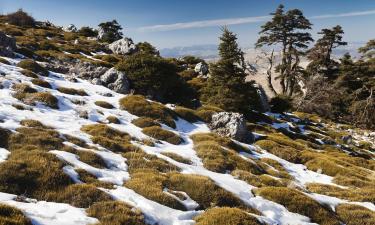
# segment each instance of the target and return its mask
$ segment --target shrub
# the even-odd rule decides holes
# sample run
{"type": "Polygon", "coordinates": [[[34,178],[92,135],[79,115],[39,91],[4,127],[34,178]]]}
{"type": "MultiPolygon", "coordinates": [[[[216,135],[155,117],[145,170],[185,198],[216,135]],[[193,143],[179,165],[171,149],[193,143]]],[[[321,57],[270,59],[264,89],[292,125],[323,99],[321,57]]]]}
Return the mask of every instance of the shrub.
{"type": "Polygon", "coordinates": [[[334,214],[314,200],[300,192],[299,191],[283,187],[264,187],[255,190],[255,193],[267,199],[283,205],[290,211],[296,213],[304,215],[312,219],[311,221],[319,224],[332,225],[337,225],[341,224],[334,214]]]}
{"type": "Polygon", "coordinates": [[[45,81],[41,79],[35,78],[37,79],[33,79],[30,81],[34,84],[42,87],[51,89],[52,87],[49,82],[45,81]]]}
{"type": "Polygon", "coordinates": [[[107,102],[103,101],[95,101],[95,105],[96,105],[103,108],[109,109],[113,109],[114,107],[113,105],[107,102]]]}
{"type": "Polygon", "coordinates": [[[35,22],[34,18],[29,15],[29,14],[25,12],[21,9],[20,8],[17,12],[11,13],[7,15],[6,14],[6,18],[7,22],[13,25],[27,27],[31,27],[35,26],[35,22]]]}
{"type": "Polygon", "coordinates": [[[38,78],[38,75],[31,71],[27,69],[23,69],[21,72],[23,75],[31,78],[38,78]]]}
{"type": "Polygon", "coordinates": [[[147,117],[139,117],[139,118],[132,120],[132,123],[137,126],[141,128],[144,128],[153,126],[157,126],[161,127],[161,125],[159,123],[155,122],[155,120],[151,118],[147,117]]]}
{"type": "Polygon", "coordinates": [[[158,103],[147,101],[143,96],[139,95],[130,95],[120,99],[120,108],[140,117],[149,117],[156,120],[166,124],[167,125],[173,128],[175,128],[176,127],[174,119],[175,115],[174,115],[173,111],[158,103]]]}
{"type": "Polygon", "coordinates": [[[117,117],[113,116],[109,116],[105,119],[107,119],[109,123],[120,124],[121,122],[117,117]]]}
{"type": "Polygon", "coordinates": [[[46,195],[46,200],[51,201],[65,203],[69,204],[75,207],[83,208],[87,208],[94,203],[99,202],[108,201],[112,200],[111,197],[104,192],[96,188],[95,186],[86,184],[74,184],[70,185],[62,190],[57,191],[53,192],[48,192],[46,195]]]}
{"type": "Polygon", "coordinates": [[[178,106],[174,110],[175,113],[182,118],[192,123],[196,122],[202,119],[197,115],[195,111],[191,109],[178,106]]]}
{"type": "Polygon", "coordinates": [[[32,225],[31,221],[26,217],[24,215],[21,211],[13,207],[2,204],[0,204],[0,224],[5,225],[32,225]]]}
{"type": "Polygon", "coordinates": [[[88,95],[84,90],[80,89],[69,88],[63,87],[59,87],[56,89],[62,93],[69,94],[69,95],[73,95],[86,96],[88,95]]]}
{"type": "Polygon", "coordinates": [[[290,97],[283,95],[279,95],[274,97],[270,100],[271,111],[273,112],[280,113],[288,111],[292,109],[292,100],[290,97]]]}
{"type": "Polygon", "coordinates": [[[365,225],[370,225],[375,224],[375,213],[372,211],[362,206],[351,204],[341,204],[336,207],[336,212],[340,219],[347,225],[360,225],[358,224],[365,225]]]}
{"type": "Polygon", "coordinates": [[[184,205],[174,198],[163,192],[164,184],[168,178],[164,175],[156,173],[158,172],[144,171],[139,171],[131,174],[132,178],[124,184],[125,186],[131,189],[140,194],[148,199],[155,201],[163,205],[176,209],[182,210],[186,210],[184,205]]]}
{"type": "Polygon", "coordinates": [[[96,55],[93,57],[104,61],[110,63],[114,64],[118,62],[119,62],[120,59],[113,55],[107,54],[109,55],[96,55]]]}
{"type": "Polygon", "coordinates": [[[43,67],[38,64],[38,63],[31,59],[26,59],[21,61],[16,65],[21,68],[29,70],[37,74],[44,76],[48,76],[49,72],[43,67]]]}
{"type": "Polygon", "coordinates": [[[87,26],[85,26],[81,27],[78,31],[78,34],[85,37],[96,37],[98,33],[97,31],[92,28],[91,28],[87,26]]]}
{"type": "Polygon", "coordinates": [[[167,130],[165,130],[158,126],[154,126],[150,127],[147,127],[142,129],[142,132],[151,137],[160,140],[165,141],[172,144],[177,145],[183,142],[183,141],[179,136],[172,132],[167,130]]]}
{"type": "Polygon", "coordinates": [[[259,225],[263,224],[261,223],[254,217],[242,210],[237,208],[222,207],[220,208],[212,208],[206,211],[202,214],[194,218],[194,219],[197,223],[195,224],[200,225],[224,224],[227,225],[259,225]]]}
{"type": "Polygon", "coordinates": [[[146,225],[144,217],[140,211],[140,210],[135,209],[129,205],[125,203],[117,201],[109,201],[105,202],[99,202],[92,205],[87,210],[88,216],[98,218],[100,225],[140,225],[146,225]]]}

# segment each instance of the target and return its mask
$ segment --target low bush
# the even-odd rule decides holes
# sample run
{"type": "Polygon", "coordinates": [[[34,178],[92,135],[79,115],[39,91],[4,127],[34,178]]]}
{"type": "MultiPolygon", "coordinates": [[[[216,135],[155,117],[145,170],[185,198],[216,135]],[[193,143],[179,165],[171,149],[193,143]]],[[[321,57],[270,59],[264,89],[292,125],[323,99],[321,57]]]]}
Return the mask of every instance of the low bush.
{"type": "Polygon", "coordinates": [[[129,205],[125,203],[117,201],[108,201],[106,202],[99,202],[92,205],[87,209],[88,216],[97,218],[101,222],[97,225],[146,225],[144,217],[140,210],[135,209],[129,205]]]}
{"type": "Polygon", "coordinates": [[[362,206],[351,204],[341,204],[336,207],[336,212],[340,219],[347,225],[370,225],[375,224],[375,212],[370,210],[369,209],[362,206]]]}
{"type": "Polygon", "coordinates": [[[11,24],[14,25],[24,27],[34,27],[35,25],[35,19],[21,9],[18,10],[18,11],[6,15],[6,21],[11,24]]]}
{"type": "Polygon", "coordinates": [[[38,63],[31,59],[26,59],[21,61],[16,65],[21,68],[29,70],[37,74],[44,76],[48,76],[49,72],[43,67],[38,64],[38,63]]]}
{"type": "Polygon", "coordinates": [[[176,112],[177,114],[177,115],[186,120],[189,122],[193,123],[201,120],[201,118],[197,115],[195,111],[191,109],[179,106],[174,109],[175,114],[176,112]]]}
{"type": "Polygon", "coordinates": [[[143,128],[155,126],[157,126],[161,127],[162,126],[153,119],[148,117],[139,117],[139,118],[132,120],[132,123],[138,127],[143,128]]]}
{"type": "Polygon", "coordinates": [[[57,89],[59,92],[67,94],[72,95],[87,96],[88,95],[84,90],[80,89],[69,88],[63,87],[58,87],[57,89]]]}
{"type": "Polygon", "coordinates": [[[147,135],[153,138],[160,140],[165,141],[172,144],[177,145],[183,142],[183,140],[178,135],[173,132],[166,130],[165,130],[158,126],[153,126],[151,127],[147,127],[142,129],[142,132],[147,135]]]}
{"type": "Polygon", "coordinates": [[[107,119],[109,123],[118,124],[122,123],[121,122],[116,116],[109,116],[105,119],[107,119]]]}
{"type": "Polygon", "coordinates": [[[41,79],[35,78],[36,79],[32,79],[31,82],[34,84],[42,87],[51,89],[52,87],[49,82],[45,81],[41,79]]]}
{"type": "Polygon", "coordinates": [[[271,108],[271,111],[277,113],[281,113],[286,112],[292,109],[292,100],[290,97],[283,95],[279,95],[272,98],[269,103],[271,108]]]}
{"type": "Polygon", "coordinates": [[[149,117],[153,119],[161,122],[173,128],[176,128],[175,122],[174,120],[175,116],[172,110],[169,109],[161,104],[153,102],[147,101],[143,96],[139,95],[130,95],[120,99],[120,108],[140,117],[149,117]]]}
{"type": "Polygon", "coordinates": [[[262,223],[258,221],[255,217],[250,215],[244,211],[240,209],[236,208],[222,207],[218,207],[216,208],[212,208],[206,211],[200,215],[194,218],[194,219],[197,223],[195,224],[200,225],[211,225],[215,224],[236,225],[261,225],[262,223]]]}
{"type": "Polygon", "coordinates": [[[95,101],[95,105],[96,105],[103,108],[109,109],[113,109],[114,107],[113,105],[105,101],[95,101]]]}
{"type": "Polygon", "coordinates": [[[304,215],[310,218],[312,222],[320,224],[329,225],[340,225],[341,223],[334,213],[324,207],[314,200],[300,192],[296,190],[283,187],[264,187],[255,190],[255,193],[267,199],[283,205],[290,211],[296,213],[304,215]]]}
{"type": "Polygon", "coordinates": [[[13,207],[7,205],[1,204],[0,205],[0,224],[5,225],[32,225],[31,221],[19,210],[13,207]]]}
{"type": "Polygon", "coordinates": [[[93,185],[85,184],[73,184],[61,190],[54,192],[48,192],[46,195],[46,200],[56,202],[66,203],[79,208],[87,208],[91,205],[97,202],[109,201],[113,199],[109,195],[102,191],[98,189],[93,185]]]}

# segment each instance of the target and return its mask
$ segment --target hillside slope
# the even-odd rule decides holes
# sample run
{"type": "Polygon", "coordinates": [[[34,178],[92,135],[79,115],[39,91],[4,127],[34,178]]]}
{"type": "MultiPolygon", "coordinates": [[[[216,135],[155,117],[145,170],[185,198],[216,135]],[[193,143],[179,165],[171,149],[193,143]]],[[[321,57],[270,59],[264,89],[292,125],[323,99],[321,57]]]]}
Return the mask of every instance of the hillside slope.
{"type": "Polygon", "coordinates": [[[256,141],[253,145],[242,143],[212,133],[197,110],[187,112],[146,100],[141,96],[119,94],[102,86],[92,84],[79,78],[73,81],[66,75],[49,71],[48,76],[37,75],[38,82],[22,73],[23,69],[16,66],[21,59],[3,58],[10,64],[0,63],[0,224],[91,224],[95,223],[108,224],[281,224],[375,224],[375,191],[374,133],[322,120],[317,116],[300,113],[290,114],[259,114],[254,123],[248,123],[248,128],[256,134],[256,141]]]}

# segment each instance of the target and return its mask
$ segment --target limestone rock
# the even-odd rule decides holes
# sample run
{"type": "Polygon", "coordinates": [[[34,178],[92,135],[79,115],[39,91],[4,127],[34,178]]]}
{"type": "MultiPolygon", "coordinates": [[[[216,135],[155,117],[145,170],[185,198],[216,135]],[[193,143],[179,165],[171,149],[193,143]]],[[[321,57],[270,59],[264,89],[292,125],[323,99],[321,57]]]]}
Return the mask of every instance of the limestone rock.
{"type": "Polygon", "coordinates": [[[204,75],[208,73],[208,65],[202,62],[201,62],[197,64],[196,63],[195,69],[194,67],[195,72],[201,74],[199,75],[204,75]]]}
{"type": "Polygon", "coordinates": [[[132,40],[132,39],[124,37],[112,43],[108,46],[111,51],[116,54],[124,55],[128,55],[136,51],[136,47],[132,40]]]}
{"type": "Polygon", "coordinates": [[[211,130],[216,133],[222,136],[226,136],[242,142],[249,143],[251,143],[254,139],[254,137],[252,133],[248,131],[246,124],[246,121],[243,115],[239,113],[227,112],[220,112],[220,113],[213,114],[211,123],[208,125],[211,130]]]}
{"type": "Polygon", "coordinates": [[[119,71],[114,68],[111,68],[104,74],[100,77],[100,80],[103,85],[118,93],[127,94],[130,92],[130,87],[129,82],[125,74],[124,73],[119,71]]]}
{"type": "Polygon", "coordinates": [[[69,32],[77,32],[78,29],[77,28],[74,24],[69,24],[68,26],[63,28],[64,31],[69,32]]]}
{"type": "Polygon", "coordinates": [[[13,57],[14,55],[14,51],[16,48],[16,42],[14,38],[7,35],[3,32],[0,31],[0,55],[8,57],[13,57]]]}

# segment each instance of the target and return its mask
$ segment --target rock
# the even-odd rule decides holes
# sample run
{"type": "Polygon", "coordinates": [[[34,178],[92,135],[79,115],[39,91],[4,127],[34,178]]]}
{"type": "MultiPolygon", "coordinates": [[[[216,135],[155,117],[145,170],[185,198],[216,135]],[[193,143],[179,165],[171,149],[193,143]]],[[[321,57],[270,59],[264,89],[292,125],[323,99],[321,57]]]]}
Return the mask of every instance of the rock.
{"type": "Polygon", "coordinates": [[[195,72],[200,74],[201,75],[206,75],[208,72],[208,65],[202,62],[201,62],[197,64],[196,63],[195,69],[194,67],[195,72]]]}
{"type": "Polygon", "coordinates": [[[64,31],[69,32],[77,32],[78,29],[77,28],[74,24],[69,24],[67,27],[63,28],[64,31]]]}
{"type": "Polygon", "coordinates": [[[14,38],[7,35],[3,32],[0,31],[0,55],[3,56],[8,57],[12,57],[14,56],[14,52],[16,49],[16,42],[14,38]]]}
{"type": "Polygon", "coordinates": [[[98,66],[97,66],[89,62],[83,61],[81,61],[69,69],[69,73],[76,76],[80,78],[87,79],[92,81],[95,78],[100,78],[108,69],[109,68],[98,66]]]}
{"type": "Polygon", "coordinates": [[[124,94],[128,94],[130,91],[130,87],[129,82],[125,74],[124,73],[119,71],[114,68],[111,68],[103,75],[100,77],[100,80],[104,86],[106,86],[112,90],[118,93],[124,94]]]}
{"type": "Polygon", "coordinates": [[[254,138],[253,133],[249,132],[246,125],[246,121],[243,115],[239,113],[227,112],[220,112],[220,113],[213,114],[211,123],[208,125],[211,130],[216,133],[222,136],[226,136],[242,142],[249,143],[253,142],[254,138]]]}
{"type": "Polygon", "coordinates": [[[132,40],[132,39],[124,37],[112,43],[108,46],[111,51],[116,54],[124,55],[128,55],[136,51],[137,50],[135,45],[132,40]]]}
{"type": "Polygon", "coordinates": [[[99,27],[98,29],[98,33],[97,38],[98,40],[102,40],[106,34],[106,33],[102,27],[99,27]]]}

